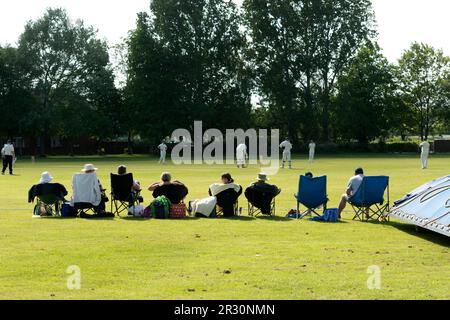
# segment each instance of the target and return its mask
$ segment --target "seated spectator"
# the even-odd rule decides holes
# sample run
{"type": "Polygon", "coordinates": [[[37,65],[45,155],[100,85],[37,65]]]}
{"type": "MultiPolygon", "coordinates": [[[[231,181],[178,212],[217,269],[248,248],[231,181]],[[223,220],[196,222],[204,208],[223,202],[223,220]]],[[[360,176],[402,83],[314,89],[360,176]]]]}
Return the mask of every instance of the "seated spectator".
{"type": "MultiPolygon", "coordinates": [[[[132,199],[129,200],[129,207],[133,206],[134,202],[133,199],[137,199],[141,204],[144,201],[142,196],[140,196],[141,188],[140,182],[138,180],[134,180],[131,192],[132,199]]],[[[124,165],[122,165],[118,167],[117,171],[120,176],[128,174],[127,173],[127,167],[124,165]]]]}
{"type": "Polygon", "coordinates": [[[306,172],[304,176],[309,178],[312,179],[313,177],[313,173],[309,172],[307,172],[307,174],[306,172]]]}
{"type": "Polygon", "coordinates": [[[347,185],[346,192],[342,196],[339,206],[339,218],[341,218],[341,214],[342,212],[345,208],[348,201],[352,196],[358,190],[361,185],[362,181],[364,177],[364,170],[361,168],[357,168],[353,177],[351,177],[347,185]]]}
{"type": "Polygon", "coordinates": [[[57,200],[55,203],[55,209],[56,213],[59,213],[59,203],[66,200],[63,199],[68,193],[66,189],[62,184],[56,183],[51,183],[53,179],[49,172],[43,172],[40,179],[39,183],[31,187],[28,193],[28,203],[32,203],[36,197],[40,197],[41,196],[50,194],[55,196],[57,200]]]}
{"type": "Polygon", "coordinates": [[[148,190],[152,192],[153,197],[156,198],[160,196],[165,196],[169,199],[172,204],[178,204],[182,202],[188,193],[188,189],[184,184],[179,181],[172,181],[171,173],[167,172],[163,172],[161,176],[161,182],[156,182],[149,186],[148,190]]]}
{"type": "Polygon", "coordinates": [[[226,173],[221,176],[221,182],[210,185],[208,193],[209,192],[210,197],[198,200],[190,201],[188,211],[195,214],[197,216],[203,216],[210,217],[215,211],[217,205],[223,213],[224,217],[234,216],[234,206],[238,198],[242,193],[242,187],[234,183],[230,173],[226,173]]]}
{"type": "Polygon", "coordinates": [[[281,189],[276,186],[267,183],[268,179],[266,173],[260,173],[256,179],[257,181],[249,186],[245,191],[245,195],[248,201],[255,207],[261,210],[261,213],[265,215],[271,215],[271,205],[273,198],[280,194],[281,189]]]}
{"type": "Polygon", "coordinates": [[[234,216],[235,214],[234,210],[234,206],[237,200],[242,193],[242,187],[239,185],[234,183],[234,181],[229,173],[226,173],[221,176],[221,183],[215,183],[210,186],[209,191],[210,196],[215,196],[217,200],[217,205],[219,206],[225,217],[234,216]]]}
{"type": "Polygon", "coordinates": [[[91,205],[96,213],[99,214],[105,213],[105,203],[109,201],[109,200],[105,193],[106,189],[103,188],[98,178],[96,173],[97,169],[91,164],[86,164],[82,170],[81,169],[82,173],[74,175],[72,184],[73,190],[72,205],[78,204],[91,205]]]}

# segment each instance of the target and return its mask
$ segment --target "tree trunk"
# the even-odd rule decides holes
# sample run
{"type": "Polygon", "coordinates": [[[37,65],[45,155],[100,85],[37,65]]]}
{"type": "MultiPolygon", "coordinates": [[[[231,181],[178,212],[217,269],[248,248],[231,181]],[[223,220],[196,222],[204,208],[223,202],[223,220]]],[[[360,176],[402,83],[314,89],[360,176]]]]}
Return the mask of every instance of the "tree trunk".
{"type": "Polygon", "coordinates": [[[131,129],[129,132],[128,130],[127,145],[127,149],[128,149],[127,151],[129,155],[132,155],[133,153],[133,145],[132,134],[131,129]]]}

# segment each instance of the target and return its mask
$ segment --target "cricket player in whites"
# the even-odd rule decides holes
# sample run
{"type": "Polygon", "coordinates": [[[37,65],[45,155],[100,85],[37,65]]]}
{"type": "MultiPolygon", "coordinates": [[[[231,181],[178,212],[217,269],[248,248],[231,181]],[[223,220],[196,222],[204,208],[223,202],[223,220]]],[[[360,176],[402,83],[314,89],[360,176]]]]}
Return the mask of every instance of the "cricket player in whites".
{"type": "Polygon", "coordinates": [[[247,158],[248,160],[247,146],[243,143],[242,143],[238,145],[236,149],[236,153],[237,167],[240,168],[245,168],[246,162],[247,158]]]}
{"type": "Polygon", "coordinates": [[[420,144],[421,152],[421,157],[422,169],[427,169],[427,165],[430,149],[430,143],[426,140],[428,139],[424,139],[422,143],[420,144]]]}
{"type": "Polygon", "coordinates": [[[309,146],[309,163],[312,163],[314,161],[315,153],[316,144],[315,143],[313,140],[311,140],[309,146]]]}
{"type": "Polygon", "coordinates": [[[168,148],[164,141],[162,141],[162,142],[158,147],[158,148],[160,151],[160,157],[159,164],[164,164],[166,160],[166,156],[167,148],[168,148]]]}
{"type": "Polygon", "coordinates": [[[291,160],[291,150],[293,147],[289,139],[287,138],[280,144],[280,148],[283,149],[283,153],[282,166],[283,170],[285,167],[285,162],[288,161],[289,167],[289,169],[292,169],[291,160]]]}

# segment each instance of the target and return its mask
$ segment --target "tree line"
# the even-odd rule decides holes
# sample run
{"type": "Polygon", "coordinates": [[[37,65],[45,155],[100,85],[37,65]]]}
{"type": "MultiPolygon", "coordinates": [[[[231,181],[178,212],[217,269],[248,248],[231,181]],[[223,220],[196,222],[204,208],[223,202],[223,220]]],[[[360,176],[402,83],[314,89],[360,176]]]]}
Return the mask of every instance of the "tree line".
{"type": "Polygon", "coordinates": [[[64,9],[48,9],[41,18],[28,22],[15,47],[0,46],[0,137],[25,136],[36,152],[44,154],[49,146],[45,143],[51,137],[59,137],[71,146],[78,139],[87,137],[100,142],[119,137],[127,137],[130,152],[135,139],[155,144],[177,128],[191,129],[195,120],[202,120],[204,128],[278,128],[296,144],[312,139],[325,142],[343,142],[356,141],[365,144],[376,139],[383,141],[393,136],[419,135],[423,140],[436,133],[449,132],[450,60],[442,51],[425,44],[413,43],[396,64],[388,63],[376,41],[376,23],[370,0],[244,0],[241,8],[231,1],[217,0],[152,0],[149,12],[137,14],[136,25],[122,44],[116,46],[114,50],[99,38],[94,27],[85,25],[82,20],[72,20],[64,9]],[[111,61],[110,52],[117,52],[115,65],[111,61]],[[119,69],[122,80],[116,79],[119,69]],[[35,150],[39,139],[40,150],[35,150]]]}

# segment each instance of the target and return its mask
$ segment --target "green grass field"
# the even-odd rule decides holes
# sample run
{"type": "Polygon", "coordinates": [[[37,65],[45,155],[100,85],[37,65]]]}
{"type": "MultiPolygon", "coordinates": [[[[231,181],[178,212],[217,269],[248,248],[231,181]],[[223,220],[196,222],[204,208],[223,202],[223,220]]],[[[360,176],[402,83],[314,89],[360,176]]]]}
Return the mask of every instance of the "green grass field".
{"type": "MultiPolygon", "coordinates": [[[[389,175],[391,179],[391,200],[396,200],[419,185],[449,173],[450,156],[431,156],[429,170],[421,171],[418,156],[354,156],[323,157],[310,166],[305,159],[296,159],[293,170],[282,170],[270,180],[284,190],[277,200],[277,218],[249,218],[245,209],[243,217],[232,219],[187,219],[182,221],[121,219],[105,220],[61,219],[31,219],[32,205],[27,203],[27,189],[37,182],[42,171],[50,171],[56,181],[65,184],[70,190],[71,176],[86,163],[93,162],[99,169],[98,174],[104,186],[109,188],[109,174],[120,164],[126,164],[144,186],[157,180],[161,171],[169,170],[174,177],[186,183],[190,190],[189,199],[205,197],[210,183],[217,181],[223,172],[230,171],[237,182],[244,186],[249,185],[260,170],[256,166],[241,170],[231,166],[159,166],[154,159],[145,157],[57,158],[41,160],[32,165],[28,160],[18,161],[15,176],[0,176],[0,299],[450,299],[450,238],[428,232],[417,233],[414,227],[395,221],[388,223],[365,223],[352,221],[353,214],[347,210],[341,223],[331,224],[283,219],[288,210],[296,206],[294,198],[299,175],[311,170],[316,176],[326,174],[328,178],[329,207],[336,207],[348,179],[356,166],[364,166],[367,175],[389,175]],[[81,273],[81,290],[67,289],[67,268],[73,265],[79,266],[81,273]],[[367,272],[369,266],[378,266],[381,270],[381,290],[368,290],[367,281],[370,276],[367,272]]],[[[150,192],[144,192],[145,203],[149,205],[151,198],[150,192]]],[[[247,202],[241,197],[240,205],[246,209],[247,202]]]]}

